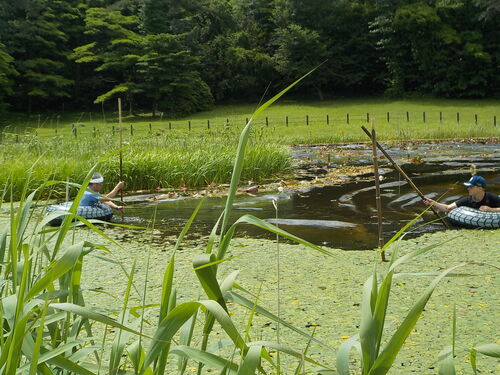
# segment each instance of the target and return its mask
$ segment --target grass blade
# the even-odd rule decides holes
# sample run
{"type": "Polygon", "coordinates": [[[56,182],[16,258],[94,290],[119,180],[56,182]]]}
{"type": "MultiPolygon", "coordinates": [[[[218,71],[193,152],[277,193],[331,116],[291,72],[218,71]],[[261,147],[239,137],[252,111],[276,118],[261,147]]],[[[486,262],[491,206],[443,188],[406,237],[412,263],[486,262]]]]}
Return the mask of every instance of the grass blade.
{"type": "Polygon", "coordinates": [[[404,320],[393,335],[376,360],[370,370],[369,375],[383,375],[388,372],[406,339],[415,325],[438,283],[449,273],[463,266],[467,265],[467,263],[461,263],[442,272],[438,277],[434,279],[411,309],[404,320]]]}

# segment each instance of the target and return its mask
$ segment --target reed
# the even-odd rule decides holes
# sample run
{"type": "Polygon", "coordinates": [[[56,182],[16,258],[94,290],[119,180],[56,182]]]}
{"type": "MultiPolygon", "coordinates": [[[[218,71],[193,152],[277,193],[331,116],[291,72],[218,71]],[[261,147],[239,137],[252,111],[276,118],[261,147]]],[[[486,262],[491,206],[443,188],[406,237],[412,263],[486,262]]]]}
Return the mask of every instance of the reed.
{"type": "MultiPolygon", "coordinates": [[[[128,191],[149,189],[153,189],[159,186],[165,188],[175,188],[183,185],[193,188],[198,188],[214,183],[226,183],[230,181],[233,160],[237,145],[233,142],[216,137],[206,139],[195,137],[163,137],[154,140],[146,139],[138,140],[128,145],[123,151],[123,175],[128,191]]],[[[4,186],[7,181],[11,181],[12,197],[17,201],[26,182],[26,171],[32,169],[29,188],[33,189],[47,179],[60,180],[81,181],[96,160],[111,149],[115,149],[111,139],[63,140],[59,138],[42,141],[34,137],[27,143],[5,145],[0,150],[0,163],[7,166],[0,171],[0,185],[4,186]]],[[[257,181],[274,176],[275,173],[288,171],[291,166],[291,159],[287,148],[283,146],[254,142],[247,151],[243,172],[243,179],[257,181]]],[[[105,160],[100,166],[100,172],[104,174],[110,185],[120,179],[119,161],[113,158],[105,160]]],[[[53,192],[60,197],[63,193],[60,187],[53,192]]]]}

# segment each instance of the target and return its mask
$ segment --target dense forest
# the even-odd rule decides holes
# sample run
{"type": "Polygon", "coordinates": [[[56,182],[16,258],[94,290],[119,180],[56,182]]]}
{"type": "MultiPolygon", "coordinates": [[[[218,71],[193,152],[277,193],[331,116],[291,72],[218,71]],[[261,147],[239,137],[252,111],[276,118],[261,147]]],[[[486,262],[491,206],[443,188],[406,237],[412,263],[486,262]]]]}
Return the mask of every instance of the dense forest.
{"type": "Polygon", "coordinates": [[[165,112],[171,114],[186,114],[205,109],[220,101],[258,99],[269,85],[273,89],[293,80],[319,64],[326,61],[295,93],[321,99],[328,96],[384,94],[396,96],[409,95],[430,95],[453,98],[498,96],[500,92],[500,29],[499,25],[500,0],[146,0],[0,0],[0,110],[31,112],[37,109],[85,108],[121,95],[131,111],[165,112]]]}

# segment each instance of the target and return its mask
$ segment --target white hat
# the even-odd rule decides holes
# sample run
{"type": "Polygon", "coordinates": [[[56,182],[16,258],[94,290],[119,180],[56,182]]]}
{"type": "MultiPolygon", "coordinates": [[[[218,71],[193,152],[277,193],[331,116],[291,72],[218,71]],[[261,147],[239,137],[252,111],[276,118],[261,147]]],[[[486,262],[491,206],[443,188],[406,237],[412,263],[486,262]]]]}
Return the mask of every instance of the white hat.
{"type": "Polygon", "coordinates": [[[102,175],[98,173],[94,173],[91,180],[88,182],[92,184],[97,183],[101,183],[105,180],[104,179],[102,175]]]}

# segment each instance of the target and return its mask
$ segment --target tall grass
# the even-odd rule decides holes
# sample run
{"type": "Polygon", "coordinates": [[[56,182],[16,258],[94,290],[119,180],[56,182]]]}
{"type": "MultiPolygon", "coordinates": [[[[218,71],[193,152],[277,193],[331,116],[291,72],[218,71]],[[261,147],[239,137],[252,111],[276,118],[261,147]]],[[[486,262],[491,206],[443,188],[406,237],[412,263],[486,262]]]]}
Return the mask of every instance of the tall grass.
{"type": "MultiPolygon", "coordinates": [[[[231,176],[232,163],[237,144],[230,138],[225,139],[218,137],[203,138],[199,137],[178,137],[162,136],[155,139],[137,139],[123,150],[123,172],[128,190],[154,189],[159,186],[164,188],[184,186],[197,188],[214,183],[229,183],[231,176]]],[[[26,171],[31,170],[30,184],[29,189],[33,189],[47,179],[76,181],[80,182],[98,158],[116,147],[113,140],[104,138],[77,140],[66,140],[59,138],[43,140],[33,137],[26,143],[4,145],[0,150],[0,164],[7,166],[0,171],[0,185],[4,186],[7,181],[11,181],[13,199],[19,199],[23,187],[26,183],[26,171]]],[[[291,164],[290,154],[285,147],[268,143],[255,142],[248,148],[243,171],[243,179],[256,181],[271,177],[276,173],[289,171],[291,164]]],[[[109,185],[118,181],[120,174],[117,157],[105,160],[100,166],[100,172],[104,174],[109,185]]],[[[62,194],[61,188],[58,193],[62,194]]]]}

